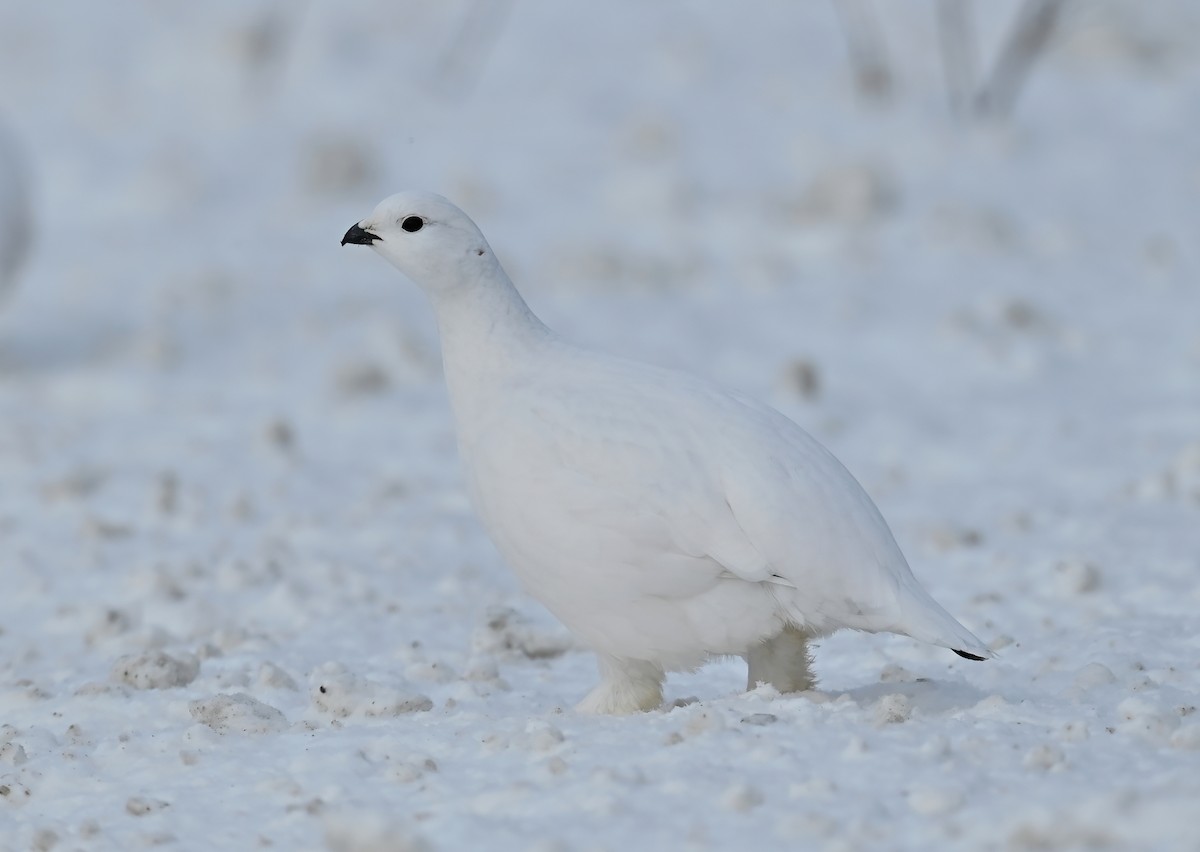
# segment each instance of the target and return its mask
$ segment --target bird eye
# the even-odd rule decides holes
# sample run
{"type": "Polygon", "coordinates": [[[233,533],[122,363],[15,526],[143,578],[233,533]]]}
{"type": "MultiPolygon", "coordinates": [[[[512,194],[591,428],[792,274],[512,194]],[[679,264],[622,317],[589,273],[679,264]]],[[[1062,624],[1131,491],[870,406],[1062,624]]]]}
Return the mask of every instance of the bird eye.
{"type": "Polygon", "coordinates": [[[409,216],[402,221],[401,226],[406,232],[416,232],[420,230],[425,223],[421,217],[415,216],[409,216]]]}

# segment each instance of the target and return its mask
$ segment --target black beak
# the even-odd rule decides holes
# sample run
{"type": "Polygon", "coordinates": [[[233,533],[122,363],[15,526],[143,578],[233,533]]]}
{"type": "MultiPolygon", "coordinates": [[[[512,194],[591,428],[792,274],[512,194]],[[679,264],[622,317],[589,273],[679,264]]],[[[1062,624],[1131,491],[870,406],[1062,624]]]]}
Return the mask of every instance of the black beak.
{"type": "Polygon", "coordinates": [[[346,232],[341,241],[341,245],[351,244],[362,245],[370,245],[374,242],[380,239],[376,234],[362,228],[356,223],[346,232]]]}

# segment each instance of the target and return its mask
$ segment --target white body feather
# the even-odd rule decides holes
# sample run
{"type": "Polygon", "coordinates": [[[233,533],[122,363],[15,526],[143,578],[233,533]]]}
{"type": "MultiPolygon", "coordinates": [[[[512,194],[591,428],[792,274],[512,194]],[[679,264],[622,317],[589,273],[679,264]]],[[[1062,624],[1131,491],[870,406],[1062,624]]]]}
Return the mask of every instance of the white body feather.
{"type": "Polygon", "coordinates": [[[589,646],[613,656],[650,660],[667,668],[692,667],[713,654],[743,654],[790,623],[816,636],[841,628],[902,633],[945,647],[985,653],[981,643],[931,599],[916,581],[885,522],[868,495],[836,459],[799,427],[772,409],[691,376],[583,350],[548,335],[531,338],[529,351],[496,359],[481,388],[475,371],[458,373],[456,352],[446,352],[465,472],[479,517],[525,587],[589,646]]]}

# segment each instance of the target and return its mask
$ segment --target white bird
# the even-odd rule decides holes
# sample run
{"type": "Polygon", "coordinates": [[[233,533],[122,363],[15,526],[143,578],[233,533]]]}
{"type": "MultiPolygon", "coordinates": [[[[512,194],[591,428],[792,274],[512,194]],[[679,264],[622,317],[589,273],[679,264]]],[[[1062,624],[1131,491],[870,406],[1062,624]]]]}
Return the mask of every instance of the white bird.
{"type": "Polygon", "coordinates": [[[692,376],[573,346],[543,325],[519,295],[475,223],[449,201],[432,193],[404,192],[388,198],[346,232],[341,243],[369,245],[425,291],[435,311],[463,466],[474,507],[500,552],[525,588],[598,655],[601,682],[576,708],[587,713],[630,713],[659,707],[666,670],[693,669],[713,656],[738,655],[748,660],[748,689],[765,682],[786,693],[813,687],[807,641],[842,628],[901,634],[950,649],[971,660],[993,656],[983,643],[936,603],[917,582],[886,523],[865,491],[838,460],[796,424],[766,405],[692,376]]]}

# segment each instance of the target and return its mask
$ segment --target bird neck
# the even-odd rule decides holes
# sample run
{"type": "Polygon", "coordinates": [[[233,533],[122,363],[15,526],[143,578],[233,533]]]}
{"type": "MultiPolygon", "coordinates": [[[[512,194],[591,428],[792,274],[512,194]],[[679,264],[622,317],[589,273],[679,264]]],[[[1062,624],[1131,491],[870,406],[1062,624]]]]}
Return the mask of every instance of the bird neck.
{"type": "Polygon", "coordinates": [[[494,394],[503,392],[505,378],[520,370],[531,354],[553,338],[553,334],[533,313],[499,265],[494,264],[474,275],[465,276],[456,285],[431,295],[439,329],[445,377],[455,415],[460,425],[478,420],[494,394]]]}

